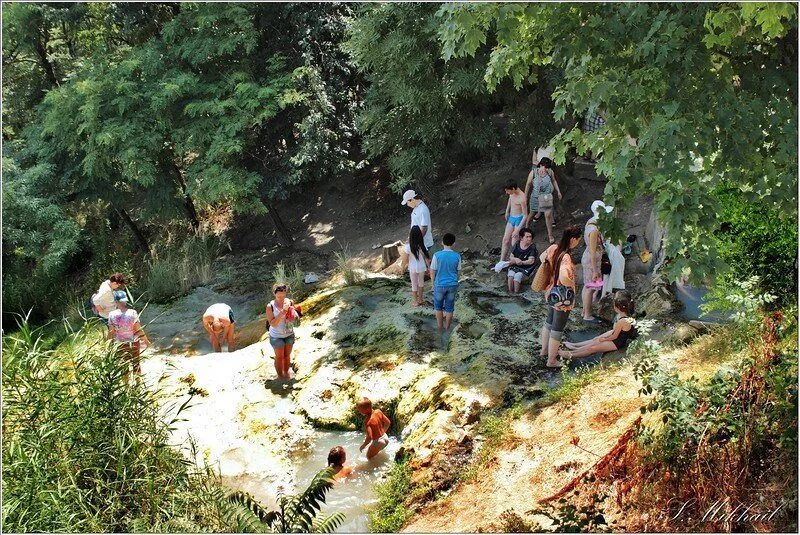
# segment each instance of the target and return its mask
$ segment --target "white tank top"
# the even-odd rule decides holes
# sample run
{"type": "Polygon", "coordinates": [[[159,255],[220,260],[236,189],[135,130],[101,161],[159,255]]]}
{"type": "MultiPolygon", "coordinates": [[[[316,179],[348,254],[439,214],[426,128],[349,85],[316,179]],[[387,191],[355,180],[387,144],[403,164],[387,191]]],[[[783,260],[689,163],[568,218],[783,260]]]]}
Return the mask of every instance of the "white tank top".
{"type": "MultiPolygon", "coordinates": [[[[269,336],[276,338],[286,338],[293,335],[293,327],[287,323],[285,317],[283,317],[277,326],[269,325],[269,336]]],[[[281,311],[281,310],[276,307],[274,300],[269,303],[272,309],[273,317],[278,317],[281,311]]],[[[291,303],[288,299],[285,301],[291,303]]]]}

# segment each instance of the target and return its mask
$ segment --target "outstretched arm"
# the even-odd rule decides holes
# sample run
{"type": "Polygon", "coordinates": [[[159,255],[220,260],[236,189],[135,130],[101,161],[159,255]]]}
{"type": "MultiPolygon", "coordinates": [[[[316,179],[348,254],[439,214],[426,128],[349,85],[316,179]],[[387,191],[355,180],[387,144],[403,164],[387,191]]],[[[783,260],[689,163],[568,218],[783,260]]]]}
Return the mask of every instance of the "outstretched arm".
{"type": "Polygon", "coordinates": [[[618,320],[614,326],[613,332],[612,330],[610,334],[606,333],[597,339],[599,341],[612,341],[617,339],[622,329],[622,322],[618,320]]]}
{"type": "Polygon", "coordinates": [[[235,334],[235,324],[231,324],[227,326],[226,340],[227,338],[228,350],[230,352],[236,351],[235,334]]]}
{"type": "Polygon", "coordinates": [[[560,190],[560,188],[556,179],[556,175],[555,170],[551,169],[552,173],[552,181],[556,191],[558,195],[559,200],[563,200],[563,196],[560,190]]]}

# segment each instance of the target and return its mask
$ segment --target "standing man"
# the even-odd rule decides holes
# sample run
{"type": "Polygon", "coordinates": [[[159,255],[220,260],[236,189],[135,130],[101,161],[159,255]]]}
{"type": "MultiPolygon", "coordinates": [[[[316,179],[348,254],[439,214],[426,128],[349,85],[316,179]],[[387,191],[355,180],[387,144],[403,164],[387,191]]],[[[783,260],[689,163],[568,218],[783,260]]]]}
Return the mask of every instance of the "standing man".
{"type": "Polygon", "coordinates": [[[236,350],[235,344],[234,327],[234,317],[231,307],[223,303],[217,303],[210,306],[205,312],[202,319],[203,325],[209,336],[214,352],[221,352],[221,344],[223,339],[227,341],[228,352],[232,352],[236,350]]]}
{"type": "Polygon", "coordinates": [[[121,273],[114,273],[105,281],[101,285],[97,292],[93,294],[90,300],[90,305],[94,314],[107,326],[110,314],[117,309],[115,298],[115,292],[125,288],[126,281],[125,276],[121,273]]]}
{"type": "MultiPolygon", "coordinates": [[[[428,251],[432,252],[432,248],[434,244],[434,240],[432,232],[430,210],[421,198],[421,195],[417,194],[414,190],[407,190],[403,195],[402,205],[412,208],[410,227],[418,226],[422,232],[424,245],[428,251]]],[[[408,255],[403,252],[401,266],[405,271],[408,261],[408,255]]]]}

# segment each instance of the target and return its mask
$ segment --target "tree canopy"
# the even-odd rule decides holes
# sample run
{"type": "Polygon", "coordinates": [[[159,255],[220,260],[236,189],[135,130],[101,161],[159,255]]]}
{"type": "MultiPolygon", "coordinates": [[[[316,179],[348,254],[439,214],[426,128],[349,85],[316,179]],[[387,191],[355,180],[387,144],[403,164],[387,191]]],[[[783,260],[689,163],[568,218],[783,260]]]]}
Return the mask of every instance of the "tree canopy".
{"type": "Polygon", "coordinates": [[[484,46],[492,44],[483,79],[490,90],[509,77],[517,87],[536,76],[536,65],[555,65],[563,70],[563,78],[553,93],[556,119],[568,114],[583,115],[600,110],[607,126],[587,135],[577,128],[563,130],[555,137],[556,161],[563,162],[569,146],[599,154],[598,170],[608,178],[606,197],[627,206],[639,195],[652,194],[659,219],[667,228],[666,254],[672,259],[671,274],[709,275],[721,267],[713,235],[719,228],[720,205],[715,193],[720,185],[733,186],[750,201],[767,205],[776,215],[793,221],[797,215],[797,10],[794,4],[533,3],[515,4],[472,4],[452,3],[441,6],[439,34],[446,60],[481,54],[484,46]]]}

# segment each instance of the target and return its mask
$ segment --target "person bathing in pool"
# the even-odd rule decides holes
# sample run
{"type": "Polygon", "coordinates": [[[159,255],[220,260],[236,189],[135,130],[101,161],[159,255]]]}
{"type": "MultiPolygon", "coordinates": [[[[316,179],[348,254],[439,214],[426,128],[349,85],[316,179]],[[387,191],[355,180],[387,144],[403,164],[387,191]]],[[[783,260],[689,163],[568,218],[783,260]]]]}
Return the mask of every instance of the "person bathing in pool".
{"type": "Polygon", "coordinates": [[[358,451],[363,451],[365,447],[369,446],[366,453],[367,459],[370,460],[374,457],[390,443],[387,434],[392,422],[378,409],[373,409],[372,403],[368,398],[364,397],[357,403],[357,409],[359,413],[367,418],[366,423],[366,439],[358,451]]]}
{"type": "Polygon", "coordinates": [[[582,358],[598,353],[604,353],[619,350],[626,349],[630,342],[638,337],[635,320],[629,316],[633,313],[633,302],[629,292],[623,290],[616,292],[614,298],[614,309],[618,317],[612,329],[590,340],[576,343],[565,342],[566,350],[559,350],[559,356],[563,358],[582,358]]]}
{"type": "Polygon", "coordinates": [[[501,261],[507,261],[509,254],[513,247],[519,239],[519,230],[523,227],[523,222],[527,217],[528,213],[525,192],[519,188],[515,181],[509,180],[504,187],[504,191],[509,196],[504,216],[506,222],[501,251],[501,261]]]}
{"type": "Polygon", "coordinates": [[[337,446],[332,448],[329,452],[327,460],[328,462],[328,467],[333,470],[332,476],[334,480],[338,481],[346,478],[352,474],[355,469],[351,466],[345,466],[346,458],[346,452],[342,446],[337,446]]]}

